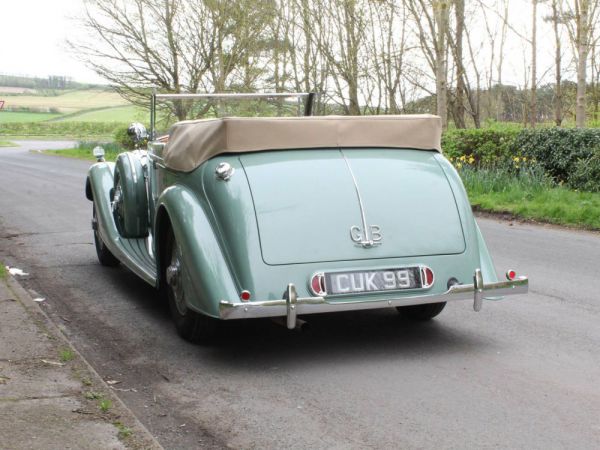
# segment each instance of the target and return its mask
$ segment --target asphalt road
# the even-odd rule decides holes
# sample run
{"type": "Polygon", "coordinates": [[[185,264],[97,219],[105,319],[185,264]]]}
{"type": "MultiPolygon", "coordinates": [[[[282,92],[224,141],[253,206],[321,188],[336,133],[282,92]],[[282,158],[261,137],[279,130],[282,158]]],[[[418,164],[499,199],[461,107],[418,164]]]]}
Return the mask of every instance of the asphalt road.
{"type": "Polygon", "coordinates": [[[311,327],[308,333],[289,332],[267,320],[228,324],[222,343],[208,347],[190,345],[178,338],[156,293],[124,268],[107,269],[97,264],[90,227],[91,204],[84,197],[84,178],[89,163],[29,152],[29,148],[50,147],[50,143],[24,143],[21,149],[0,148],[0,259],[31,273],[20,281],[47,299],[42,305],[102,376],[120,381],[118,394],[166,448],[234,447],[239,448],[446,448],[600,449],[600,238],[598,234],[480,219],[479,221],[499,271],[510,267],[531,277],[530,294],[494,303],[486,302],[481,313],[473,312],[469,303],[451,303],[437,319],[424,325],[405,322],[390,310],[315,316],[309,319],[311,327]]]}

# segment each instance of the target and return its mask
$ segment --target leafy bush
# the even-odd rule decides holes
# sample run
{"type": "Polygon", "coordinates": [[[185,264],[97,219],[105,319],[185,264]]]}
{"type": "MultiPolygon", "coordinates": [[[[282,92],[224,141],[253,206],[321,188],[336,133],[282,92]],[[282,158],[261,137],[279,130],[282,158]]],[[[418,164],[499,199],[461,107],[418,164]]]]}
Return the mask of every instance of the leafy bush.
{"type": "Polygon", "coordinates": [[[128,133],[128,126],[123,126],[116,129],[114,133],[114,141],[122,147],[126,149],[135,149],[135,143],[132,137],[128,133]]]}
{"type": "MultiPolygon", "coordinates": [[[[135,149],[135,142],[132,136],[128,135],[128,130],[129,126],[123,126],[118,128],[117,128],[114,134],[114,139],[117,144],[126,149],[135,149]]],[[[139,145],[140,149],[146,148],[148,142],[147,138],[142,140],[139,145]]]]}
{"type": "Polygon", "coordinates": [[[572,188],[584,191],[595,192],[600,192],[600,152],[598,151],[588,159],[581,159],[576,162],[575,161],[573,173],[569,176],[569,184],[572,188]]]}
{"type": "Polygon", "coordinates": [[[491,167],[499,165],[503,165],[514,156],[511,152],[513,148],[513,143],[519,133],[519,129],[509,128],[504,129],[470,129],[450,130],[443,135],[442,142],[442,146],[446,155],[451,159],[459,159],[464,155],[464,159],[472,161],[472,165],[479,167],[491,167]]]}
{"type": "Polygon", "coordinates": [[[582,129],[548,128],[546,129],[523,129],[518,135],[514,143],[513,152],[534,159],[543,168],[545,172],[559,182],[569,182],[570,176],[575,173],[576,166],[580,160],[588,161],[595,153],[600,152],[600,129],[582,129]]]}

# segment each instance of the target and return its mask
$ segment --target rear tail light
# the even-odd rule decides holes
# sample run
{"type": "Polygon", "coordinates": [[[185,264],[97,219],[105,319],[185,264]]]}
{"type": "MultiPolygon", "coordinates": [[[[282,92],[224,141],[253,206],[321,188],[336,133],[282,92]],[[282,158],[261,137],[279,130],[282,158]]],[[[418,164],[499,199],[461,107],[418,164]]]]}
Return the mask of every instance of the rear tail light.
{"type": "Polygon", "coordinates": [[[515,271],[511,269],[506,272],[506,278],[510,281],[511,281],[515,280],[517,276],[516,271],[515,271]]]}
{"type": "Polygon", "coordinates": [[[325,285],[325,278],[323,273],[318,273],[313,275],[311,279],[310,287],[313,294],[319,296],[323,296],[326,294],[325,285]]]}
{"type": "Polygon", "coordinates": [[[243,290],[240,295],[240,297],[242,301],[249,301],[251,297],[251,293],[247,290],[243,290]]]}
{"type": "Polygon", "coordinates": [[[422,266],[421,269],[421,274],[422,286],[423,288],[427,288],[431,287],[434,283],[434,275],[433,270],[426,266],[422,266]]]}

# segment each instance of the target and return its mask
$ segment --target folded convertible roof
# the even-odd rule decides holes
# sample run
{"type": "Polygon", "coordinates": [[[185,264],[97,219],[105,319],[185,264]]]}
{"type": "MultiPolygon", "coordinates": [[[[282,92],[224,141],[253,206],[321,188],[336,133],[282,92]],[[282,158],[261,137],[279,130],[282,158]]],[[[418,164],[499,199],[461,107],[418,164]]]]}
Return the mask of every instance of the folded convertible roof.
{"type": "Polygon", "coordinates": [[[224,153],[240,153],[272,150],[367,147],[384,148],[400,148],[441,151],[441,118],[433,115],[381,115],[377,116],[318,116],[271,118],[240,118],[234,117],[176,122],[171,129],[168,143],[163,154],[166,166],[174,170],[190,172],[212,157],[224,153]]]}

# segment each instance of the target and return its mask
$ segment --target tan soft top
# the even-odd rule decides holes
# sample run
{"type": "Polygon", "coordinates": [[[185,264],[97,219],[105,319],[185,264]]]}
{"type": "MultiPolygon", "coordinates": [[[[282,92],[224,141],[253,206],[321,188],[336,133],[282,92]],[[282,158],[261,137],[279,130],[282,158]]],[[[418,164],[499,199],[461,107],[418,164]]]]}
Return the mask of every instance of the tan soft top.
{"type": "Polygon", "coordinates": [[[166,166],[175,170],[187,172],[192,171],[205,161],[221,153],[238,153],[272,150],[348,147],[374,147],[403,148],[441,151],[441,120],[438,116],[428,115],[405,115],[399,116],[382,115],[378,116],[321,116],[270,118],[226,118],[177,122],[171,129],[168,143],[163,154],[166,166]]]}

